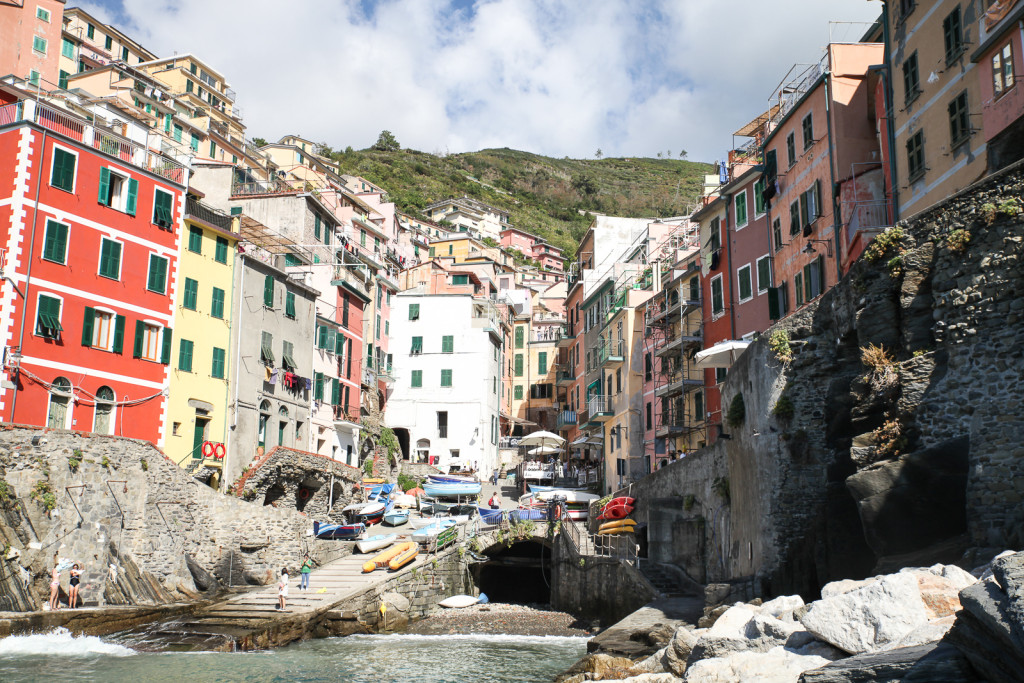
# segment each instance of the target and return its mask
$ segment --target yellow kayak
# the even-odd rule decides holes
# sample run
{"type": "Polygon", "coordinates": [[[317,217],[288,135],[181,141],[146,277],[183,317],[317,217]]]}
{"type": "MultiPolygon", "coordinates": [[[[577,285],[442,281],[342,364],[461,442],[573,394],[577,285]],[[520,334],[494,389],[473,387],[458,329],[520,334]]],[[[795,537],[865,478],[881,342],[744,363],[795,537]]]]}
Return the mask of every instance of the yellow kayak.
{"type": "Polygon", "coordinates": [[[365,574],[371,572],[378,568],[382,568],[387,566],[400,555],[409,550],[410,546],[415,547],[416,543],[409,542],[399,544],[388,549],[373,557],[373,558],[362,565],[362,570],[365,574]]]}
{"type": "Polygon", "coordinates": [[[397,570],[415,559],[419,551],[419,545],[415,542],[408,542],[397,546],[404,551],[398,554],[388,563],[388,567],[393,571],[397,570]]]}
{"type": "Polygon", "coordinates": [[[600,535],[615,535],[629,533],[633,533],[634,529],[632,525],[628,525],[604,530],[599,530],[598,533],[600,535]]]}
{"type": "Polygon", "coordinates": [[[600,525],[598,531],[601,532],[622,527],[628,527],[631,529],[637,523],[631,519],[621,519],[618,520],[607,522],[600,525]]]}

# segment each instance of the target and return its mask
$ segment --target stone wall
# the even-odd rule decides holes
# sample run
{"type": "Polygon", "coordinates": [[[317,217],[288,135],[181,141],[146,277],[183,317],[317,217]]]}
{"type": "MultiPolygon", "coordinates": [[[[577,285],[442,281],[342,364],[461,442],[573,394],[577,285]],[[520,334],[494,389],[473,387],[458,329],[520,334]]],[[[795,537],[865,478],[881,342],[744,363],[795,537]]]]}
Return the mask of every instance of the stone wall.
{"type": "MultiPolygon", "coordinates": [[[[48,598],[49,573],[55,556],[77,561],[83,568],[81,598],[89,604],[160,604],[199,597],[199,590],[188,564],[210,573],[217,584],[201,586],[207,590],[223,584],[266,584],[284,566],[296,569],[306,551],[322,563],[338,556],[338,545],[311,539],[311,521],[295,510],[247,502],[217,492],[195,481],[148,442],[65,431],[6,425],[0,430],[0,477],[6,484],[8,498],[0,503],[0,542],[9,548],[0,564],[0,603],[20,611],[38,609],[48,598]]],[[[66,591],[68,574],[64,572],[62,588],[66,591]]]]}
{"type": "Polygon", "coordinates": [[[727,439],[653,474],[622,493],[638,498],[637,519],[648,522],[651,559],[671,562],[704,581],[752,579],[756,594],[798,592],[811,599],[828,580],[861,577],[903,566],[950,562],[976,566],[996,549],[1024,546],[1024,384],[1020,381],[1024,342],[1024,270],[1020,266],[1024,236],[1024,166],[1017,164],[885,232],[834,289],[782,321],[753,343],[733,366],[723,387],[723,411],[741,394],[746,412],[741,423],[726,426],[727,439]],[[891,360],[876,371],[863,362],[861,353],[872,345],[882,347],[891,360]],[[788,337],[792,358],[786,359],[769,347],[769,335],[778,329],[788,337]]]}

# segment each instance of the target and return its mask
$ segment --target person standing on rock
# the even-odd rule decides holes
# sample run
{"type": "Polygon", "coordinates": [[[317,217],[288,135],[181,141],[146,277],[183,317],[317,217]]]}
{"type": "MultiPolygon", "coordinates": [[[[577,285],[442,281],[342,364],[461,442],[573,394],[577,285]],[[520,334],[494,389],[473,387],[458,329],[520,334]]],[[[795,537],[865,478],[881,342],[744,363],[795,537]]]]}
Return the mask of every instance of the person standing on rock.
{"type": "Polygon", "coordinates": [[[73,608],[77,607],[79,595],[80,573],[79,565],[76,563],[70,568],[69,593],[69,607],[73,608]]]}
{"type": "Polygon", "coordinates": [[[310,573],[311,573],[312,563],[308,554],[306,554],[300,569],[300,590],[308,590],[310,573]]]}
{"type": "Polygon", "coordinates": [[[285,610],[286,606],[286,600],[288,593],[288,585],[289,577],[287,568],[282,568],[278,586],[278,597],[279,603],[276,609],[281,610],[285,610]]]}
{"type": "Polygon", "coordinates": [[[55,611],[59,610],[60,570],[60,565],[59,561],[55,559],[55,563],[51,573],[50,594],[49,607],[51,611],[55,611]]]}

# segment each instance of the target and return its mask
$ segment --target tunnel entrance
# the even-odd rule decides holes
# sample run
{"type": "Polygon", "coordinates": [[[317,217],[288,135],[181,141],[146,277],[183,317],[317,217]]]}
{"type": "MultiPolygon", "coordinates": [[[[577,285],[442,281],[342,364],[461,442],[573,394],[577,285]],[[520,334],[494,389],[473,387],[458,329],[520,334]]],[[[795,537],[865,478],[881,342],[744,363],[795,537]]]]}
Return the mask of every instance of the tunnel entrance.
{"type": "Polygon", "coordinates": [[[552,549],[541,542],[534,541],[515,542],[511,547],[499,546],[486,552],[488,561],[472,565],[471,570],[476,586],[494,602],[524,604],[529,603],[546,604],[550,602],[551,562],[552,549]]]}

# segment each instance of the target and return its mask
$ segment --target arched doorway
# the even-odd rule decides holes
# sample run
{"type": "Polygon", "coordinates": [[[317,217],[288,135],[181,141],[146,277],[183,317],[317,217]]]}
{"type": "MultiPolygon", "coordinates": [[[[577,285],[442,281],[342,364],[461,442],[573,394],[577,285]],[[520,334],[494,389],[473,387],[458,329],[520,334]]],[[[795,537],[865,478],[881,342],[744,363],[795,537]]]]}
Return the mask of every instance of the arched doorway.
{"type": "Polygon", "coordinates": [[[57,429],[69,429],[71,416],[70,403],[72,395],[72,386],[68,378],[58,377],[51,384],[47,420],[47,427],[57,429]]]}
{"type": "Polygon", "coordinates": [[[278,445],[283,446],[285,445],[285,440],[289,419],[289,414],[287,408],[281,405],[278,412],[278,437],[277,441],[278,445]]]}
{"type": "Polygon", "coordinates": [[[410,449],[410,437],[408,429],[402,428],[394,428],[393,431],[399,443],[402,455],[402,459],[408,461],[412,456],[410,449]]]}
{"type": "Polygon", "coordinates": [[[260,404],[259,409],[258,435],[257,436],[258,446],[266,450],[268,425],[270,417],[270,402],[264,399],[260,404]]]}
{"type": "Polygon", "coordinates": [[[429,462],[430,439],[419,439],[416,443],[416,452],[414,460],[416,462],[426,463],[429,462]]]}
{"type": "Polygon", "coordinates": [[[550,602],[551,564],[552,548],[541,540],[517,542],[508,547],[501,544],[485,551],[488,561],[470,566],[476,584],[482,592],[486,593],[491,601],[518,604],[550,602]]]}
{"type": "Polygon", "coordinates": [[[93,431],[95,433],[109,435],[114,433],[113,428],[115,421],[115,405],[114,407],[115,396],[114,392],[109,386],[103,386],[97,391],[93,431]]]}

